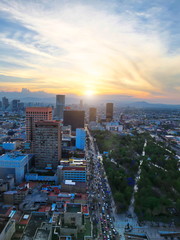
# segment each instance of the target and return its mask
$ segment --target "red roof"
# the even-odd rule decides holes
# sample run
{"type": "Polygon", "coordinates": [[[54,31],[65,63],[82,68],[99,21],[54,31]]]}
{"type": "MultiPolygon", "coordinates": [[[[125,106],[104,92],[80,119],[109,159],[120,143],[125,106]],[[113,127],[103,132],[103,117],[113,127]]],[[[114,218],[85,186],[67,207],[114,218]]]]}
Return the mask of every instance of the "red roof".
{"type": "Polygon", "coordinates": [[[39,210],[37,211],[40,212],[49,212],[51,210],[51,206],[41,206],[39,210]]]}
{"type": "Polygon", "coordinates": [[[63,167],[63,170],[71,170],[74,171],[72,170],[81,171],[85,171],[86,168],[84,167],[77,167],[73,166],[71,167],[63,167]]]}

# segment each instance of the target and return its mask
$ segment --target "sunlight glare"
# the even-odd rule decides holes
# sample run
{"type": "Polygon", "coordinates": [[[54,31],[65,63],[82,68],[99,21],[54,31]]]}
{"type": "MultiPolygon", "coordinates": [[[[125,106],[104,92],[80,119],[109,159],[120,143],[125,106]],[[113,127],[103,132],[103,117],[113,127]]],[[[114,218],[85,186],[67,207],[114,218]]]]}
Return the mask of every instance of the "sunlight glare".
{"type": "Polygon", "coordinates": [[[85,93],[86,96],[93,96],[94,95],[94,91],[92,90],[86,90],[85,93]]]}

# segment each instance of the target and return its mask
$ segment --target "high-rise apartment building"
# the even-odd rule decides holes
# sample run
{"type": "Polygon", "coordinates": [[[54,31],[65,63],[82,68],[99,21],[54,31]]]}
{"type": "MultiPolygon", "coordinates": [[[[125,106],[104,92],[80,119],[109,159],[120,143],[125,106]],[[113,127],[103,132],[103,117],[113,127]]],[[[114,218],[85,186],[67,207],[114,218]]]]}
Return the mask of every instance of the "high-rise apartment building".
{"type": "Polygon", "coordinates": [[[113,118],[113,103],[107,103],[106,106],[106,121],[111,121],[113,118]]]}
{"type": "Polygon", "coordinates": [[[27,107],[26,110],[26,137],[28,141],[33,141],[34,132],[35,124],[36,121],[45,120],[52,120],[52,108],[50,107],[27,107]]]}
{"type": "Polygon", "coordinates": [[[34,140],[34,145],[35,161],[35,165],[38,169],[42,169],[51,168],[56,169],[60,162],[61,156],[61,133],[60,122],[58,121],[40,121],[35,123],[34,140]]]}
{"type": "Polygon", "coordinates": [[[56,95],[56,109],[55,113],[56,117],[57,120],[61,120],[63,119],[63,115],[65,104],[65,95],[56,95]]]}
{"type": "Polygon", "coordinates": [[[94,121],[96,121],[96,108],[89,108],[89,122],[94,121]]]}
{"type": "Polygon", "coordinates": [[[85,112],[86,111],[72,110],[67,110],[65,111],[64,112],[64,126],[66,126],[71,125],[72,129],[72,131],[76,131],[76,128],[84,128],[85,112]]]}
{"type": "Polygon", "coordinates": [[[2,99],[2,109],[5,110],[7,109],[9,105],[9,101],[8,98],[4,97],[2,99]]]}
{"type": "Polygon", "coordinates": [[[14,111],[18,111],[19,110],[19,106],[20,100],[18,100],[14,99],[13,101],[12,99],[11,106],[11,110],[14,111]]]}

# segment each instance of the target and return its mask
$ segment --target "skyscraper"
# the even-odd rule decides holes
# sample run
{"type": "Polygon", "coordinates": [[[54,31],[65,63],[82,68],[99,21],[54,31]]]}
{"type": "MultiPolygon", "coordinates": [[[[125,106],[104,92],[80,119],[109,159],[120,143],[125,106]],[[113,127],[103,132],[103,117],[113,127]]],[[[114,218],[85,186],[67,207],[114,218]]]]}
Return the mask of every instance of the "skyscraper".
{"type": "Polygon", "coordinates": [[[48,107],[27,107],[26,110],[26,137],[28,141],[33,141],[34,131],[35,123],[36,121],[45,120],[52,120],[52,108],[48,107]]]}
{"type": "Polygon", "coordinates": [[[60,162],[61,156],[61,133],[60,122],[58,121],[39,121],[35,123],[34,140],[34,144],[35,162],[35,166],[39,169],[51,168],[56,169],[60,162]]]}
{"type": "Polygon", "coordinates": [[[11,106],[11,110],[14,111],[18,111],[19,110],[19,106],[20,100],[18,100],[14,99],[13,101],[12,99],[11,106]]]}
{"type": "Polygon", "coordinates": [[[65,104],[65,95],[56,95],[56,113],[55,111],[56,118],[57,120],[61,120],[63,119],[63,115],[65,104]]]}
{"type": "Polygon", "coordinates": [[[79,106],[80,110],[84,109],[83,108],[83,100],[81,98],[79,106]]]}
{"type": "Polygon", "coordinates": [[[74,110],[67,110],[65,111],[64,112],[64,126],[66,126],[71,125],[72,129],[72,131],[76,131],[76,128],[84,128],[85,113],[84,111],[74,110]]]}
{"type": "Polygon", "coordinates": [[[7,109],[9,105],[9,101],[8,98],[4,97],[2,99],[2,109],[5,110],[7,109]]]}
{"type": "Polygon", "coordinates": [[[89,122],[94,121],[96,121],[96,108],[89,108],[89,122]]]}
{"type": "Polygon", "coordinates": [[[106,106],[106,121],[111,121],[113,118],[113,103],[107,103],[106,106]]]}

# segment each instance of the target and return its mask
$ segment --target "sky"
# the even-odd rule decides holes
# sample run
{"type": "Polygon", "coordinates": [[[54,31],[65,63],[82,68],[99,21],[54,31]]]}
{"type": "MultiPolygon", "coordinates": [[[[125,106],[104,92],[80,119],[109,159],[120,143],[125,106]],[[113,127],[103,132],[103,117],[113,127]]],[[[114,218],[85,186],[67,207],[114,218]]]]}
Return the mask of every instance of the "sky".
{"type": "Polygon", "coordinates": [[[50,0],[0,0],[0,91],[19,91],[23,88],[27,88],[33,91],[44,91],[49,93],[62,94],[93,95],[118,95],[125,98],[144,99],[154,102],[180,104],[180,22],[179,18],[180,10],[180,0],[82,0],[50,0]]]}

